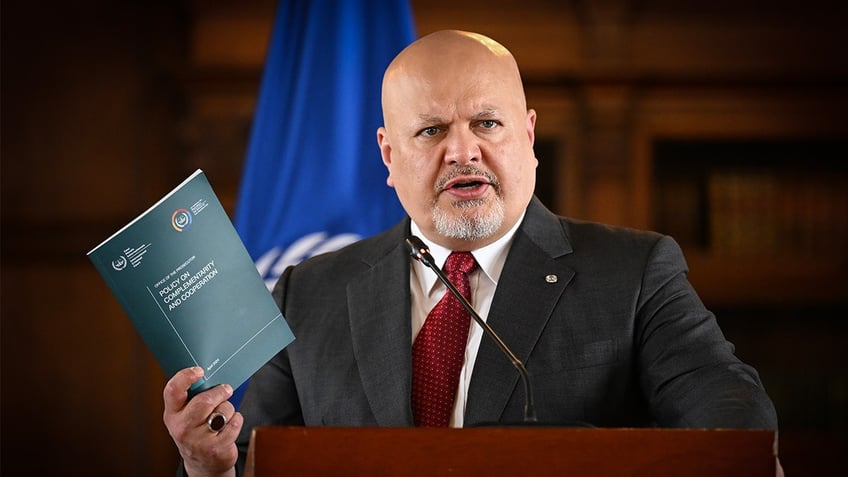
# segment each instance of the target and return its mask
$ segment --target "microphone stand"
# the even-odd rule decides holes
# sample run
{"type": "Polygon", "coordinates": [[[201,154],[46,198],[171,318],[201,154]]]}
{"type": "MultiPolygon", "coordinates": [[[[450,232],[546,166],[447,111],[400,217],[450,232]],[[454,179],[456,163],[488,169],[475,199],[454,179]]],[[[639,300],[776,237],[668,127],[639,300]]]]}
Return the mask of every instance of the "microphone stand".
{"type": "Polygon", "coordinates": [[[476,323],[493,339],[501,350],[509,359],[518,372],[523,383],[525,394],[524,423],[537,423],[532,392],[527,371],[524,365],[495,332],[479,315],[467,300],[456,288],[445,275],[440,268],[436,266],[427,246],[417,236],[411,235],[405,241],[412,257],[421,262],[436,273],[438,277],[446,286],[473,318],[476,323]]]}

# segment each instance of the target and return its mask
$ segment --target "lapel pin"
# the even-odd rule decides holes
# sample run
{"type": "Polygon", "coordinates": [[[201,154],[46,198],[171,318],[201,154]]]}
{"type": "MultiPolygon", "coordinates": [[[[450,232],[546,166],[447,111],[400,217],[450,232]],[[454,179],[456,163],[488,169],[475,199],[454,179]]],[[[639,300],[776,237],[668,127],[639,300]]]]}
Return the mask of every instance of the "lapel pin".
{"type": "Polygon", "coordinates": [[[545,277],[545,279],[547,283],[555,283],[559,280],[558,279],[557,275],[550,274],[545,277]]]}

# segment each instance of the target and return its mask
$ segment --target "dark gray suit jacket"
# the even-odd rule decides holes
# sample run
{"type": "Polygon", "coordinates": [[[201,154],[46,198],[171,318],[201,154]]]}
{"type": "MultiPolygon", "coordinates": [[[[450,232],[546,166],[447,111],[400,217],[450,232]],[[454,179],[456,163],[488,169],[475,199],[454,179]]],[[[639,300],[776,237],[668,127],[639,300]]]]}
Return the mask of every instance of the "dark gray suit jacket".
{"type": "MultiPolygon", "coordinates": [[[[755,370],[739,361],[715,321],[688,282],[686,265],[679,246],[668,236],[571,220],[555,216],[534,198],[511,246],[487,321],[524,362],[532,380],[539,422],[583,422],[598,426],[621,427],[630,426],[777,428],[776,414],[755,370]],[[558,278],[553,284],[545,278],[551,274],[558,278]]],[[[413,426],[410,401],[411,377],[410,257],[403,242],[410,229],[408,218],[390,230],[335,252],[317,256],[285,271],[273,293],[297,339],[252,377],[240,410],[247,420],[239,441],[244,451],[253,425],[367,426],[413,426]]],[[[465,425],[522,421],[525,394],[515,369],[491,340],[483,337],[469,388],[465,425]]]]}

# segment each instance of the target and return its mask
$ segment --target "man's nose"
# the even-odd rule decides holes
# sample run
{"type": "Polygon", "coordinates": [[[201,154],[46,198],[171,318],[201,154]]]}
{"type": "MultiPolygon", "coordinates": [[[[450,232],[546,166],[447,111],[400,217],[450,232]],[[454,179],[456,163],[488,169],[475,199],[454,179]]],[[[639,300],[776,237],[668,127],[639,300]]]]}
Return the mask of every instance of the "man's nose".
{"type": "Polygon", "coordinates": [[[445,141],[445,146],[444,161],[449,164],[453,164],[462,165],[479,161],[481,157],[481,153],[479,145],[479,139],[469,128],[453,128],[449,131],[445,141]]]}

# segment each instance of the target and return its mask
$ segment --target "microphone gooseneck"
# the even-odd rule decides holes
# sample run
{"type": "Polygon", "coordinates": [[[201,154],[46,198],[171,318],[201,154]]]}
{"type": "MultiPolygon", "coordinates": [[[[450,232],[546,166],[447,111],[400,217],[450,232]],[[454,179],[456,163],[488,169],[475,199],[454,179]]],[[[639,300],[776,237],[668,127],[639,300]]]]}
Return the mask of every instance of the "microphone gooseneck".
{"type": "Polygon", "coordinates": [[[474,320],[498,346],[511,362],[518,372],[522,380],[525,394],[524,423],[535,423],[537,420],[535,412],[532,390],[527,371],[523,363],[510,349],[506,344],[480,316],[467,300],[455,287],[436,264],[428,248],[421,239],[414,235],[410,235],[405,240],[411,256],[435,272],[438,277],[468,312],[474,320]]]}

